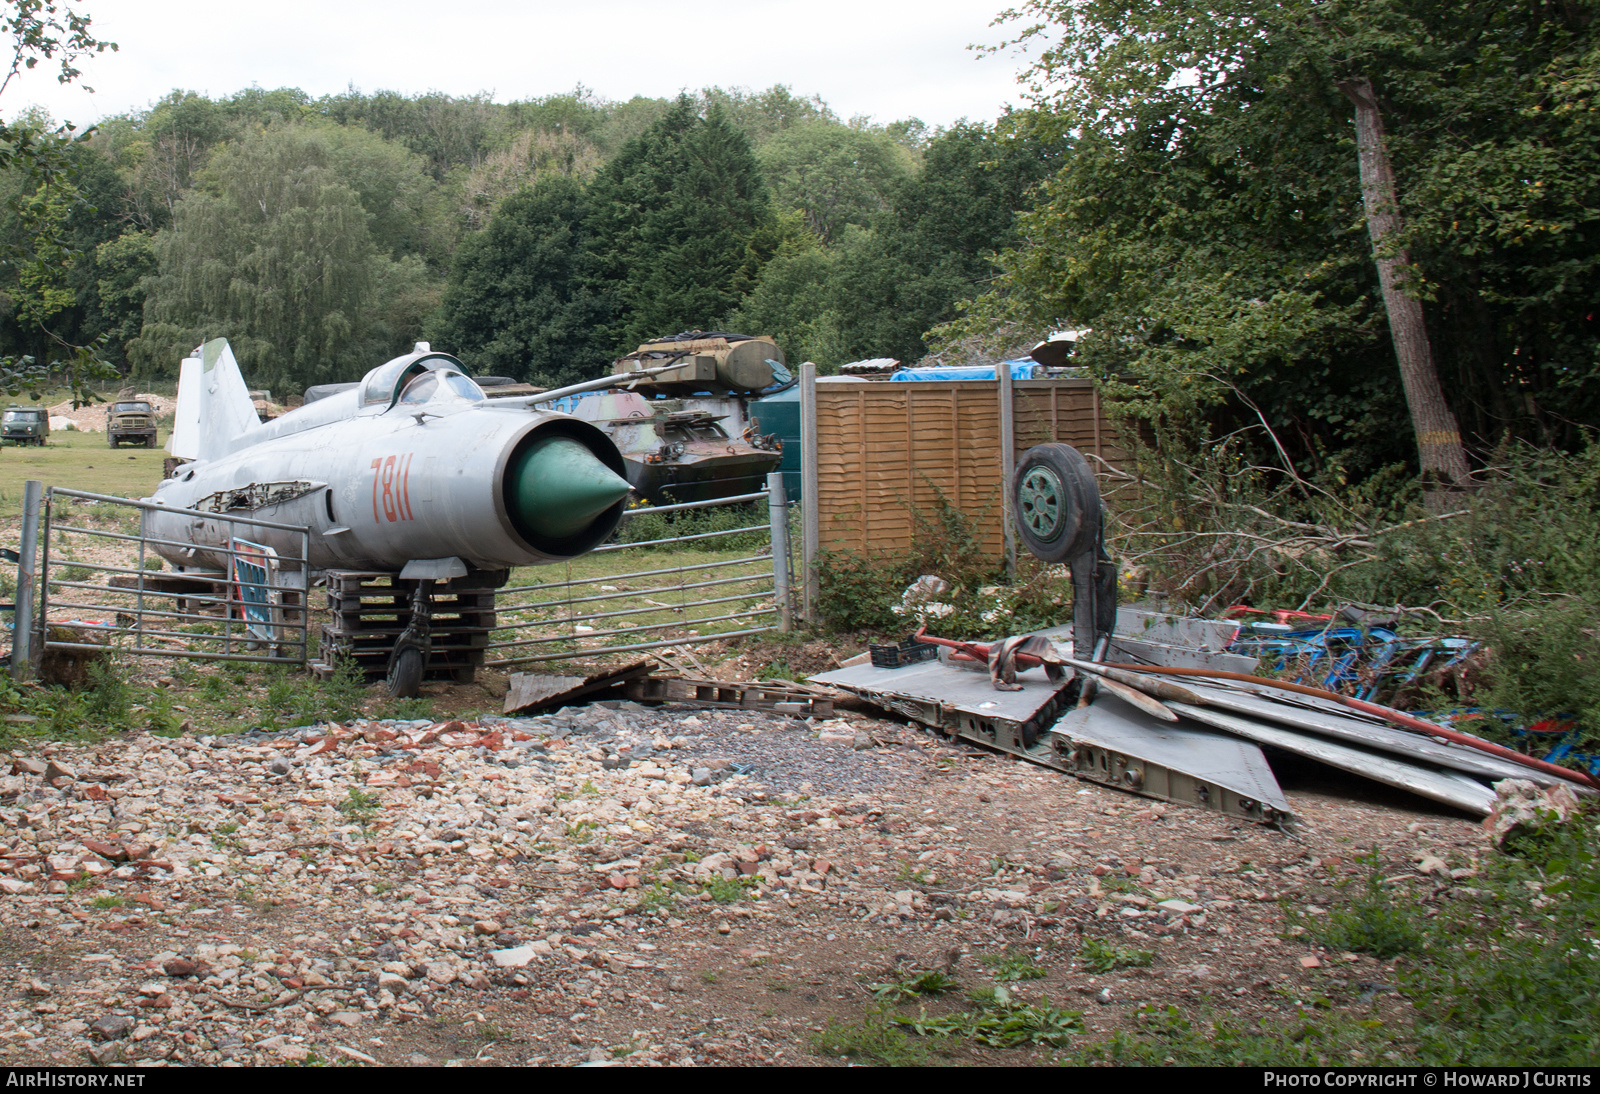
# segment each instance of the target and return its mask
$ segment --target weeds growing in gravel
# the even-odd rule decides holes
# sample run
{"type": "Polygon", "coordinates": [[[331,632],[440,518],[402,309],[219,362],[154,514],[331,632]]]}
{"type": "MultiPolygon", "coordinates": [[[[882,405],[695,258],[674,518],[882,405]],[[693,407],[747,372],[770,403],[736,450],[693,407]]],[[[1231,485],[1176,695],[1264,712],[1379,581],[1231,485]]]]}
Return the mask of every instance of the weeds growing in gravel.
{"type": "Polygon", "coordinates": [[[1009,950],[1003,953],[984,955],[979,959],[994,980],[1003,982],[1038,979],[1044,978],[1047,974],[1046,970],[1035,962],[1033,956],[1023,951],[1009,950]]]}
{"type": "Polygon", "coordinates": [[[926,868],[906,862],[900,865],[894,879],[899,882],[923,884],[931,880],[926,868]]]}
{"type": "Polygon", "coordinates": [[[336,808],[348,818],[359,825],[364,832],[378,816],[381,808],[381,800],[378,794],[354,787],[350,787],[344,800],[337,804],[336,808]]]}
{"type": "Polygon", "coordinates": [[[813,1049],[820,1055],[869,1061],[890,1066],[920,1066],[927,1061],[927,1049],[919,1040],[907,1034],[885,1007],[869,1010],[860,1022],[847,1023],[831,1018],[825,1029],[812,1038],[813,1049]]]}
{"type": "Polygon", "coordinates": [[[1117,1065],[1182,1066],[1298,1066],[1356,1065],[1393,1062],[1380,1057],[1372,1034],[1384,1025],[1378,1021],[1369,1026],[1340,1015],[1318,1015],[1316,1019],[1274,1023],[1266,1018],[1253,1026],[1225,1015],[1191,1018],[1176,1007],[1157,1008],[1151,1005],[1135,1014],[1135,1032],[1118,1032],[1106,1041],[1083,1047],[1067,1061],[1075,1065],[1106,1063],[1117,1065]]]}
{"type": "Polygon", "coordinates": [[[897,1016],[893,1021],[921,1036],[954,1037],[969,1040],[988,1047],[1011,1048],[1032,1045],[1065,1046],[1074,1034],[1083,1029],[1082,1013],[1049,1005],[1048,1000],[1028,1005],[1014,1000],[1007,989],[999,987],[974,996],[972,1008],[965,1012],[931,1019],[923,1011],[915,1018],[897,1016]]]}
{"type": "Polygon", "coordinates": [[[426,697],[392,698],[381,708],[375,717],[402,721],[414,721],[431,718],[432,701],[426,697]]]}
{"type": "Polygon", "coordinates": [[[1352,893],[1353,880],[1348,879],[1339,885],[1343,904],[1323,916],[1303,918],[1286,908],[1286,923],[1303,927],[1312,939],[1332,950],[1367,953],[1384,960],[1415,949],[1423,942],[1413,910],[1397,905],[1395,891],[1381,882],[1382,862],[1376,850],[1361,858],[1368,870],[1352,893]]]}
{"type": "Polygon", "coordinates": [[[1387,987],[1370,984],[1348,987],[1350,1007],[1247,1026],[1223,1015],[1166,1008],[1145,1013],[1138,1029],[1081,1050],[1073,1062],[1158,1063],[1210,1066],[1392,1064],[1435,1066],[1594,1067],[1600,1058],[1600,943],[1600,860],[1592,814],[1559,827],[1528,855],[1500,855],[1488,861],[1473,880],[1430,906],[1416,901],[1401,903],[1372,885],[1375,869],[1330,914],[1325,944],[1331,947],[1355,940],[1390,946],[1397,939],[1415,939],[1409,947],[1395,953],[1395,992],[1411,1006],[1400,1019],[1361,1006],[1387,987]]]}
{"type": "Polygon", "coordinates": [[[1078,957],[1084,968],[1095,973],[1107,973],[1119,968],[1136,967],[1146,967],[1153,963],[1155,954],[1151,952],[1109,942],[1101,939],[1085,938],[1080,946],[1078,957]]]}
{"type": "Polygon", "coordinates": [[[877,983],[866,985],[877,999],[890,1002],[897,1002],[929,995],[942,995],[959,987],[959,981],[942,971],[906,970],[896,977],[877,983]]]}
{"type": "Polygon", "coordinates": [[[1102,890],[1117,893],[1130,894],[1143,892],[1143,888],[1136,879],[1111,875],[1100,879],[1100,886],[1102,890]]]}
{"type": "Polygon", "coordinates": [[[737,902],[745,897],[758,883],[756,879],[748,877],[739,877],[732,879],[716,877],[705,884],[702,891],[710,894],[713,902],[726,904],[737,902]]]}

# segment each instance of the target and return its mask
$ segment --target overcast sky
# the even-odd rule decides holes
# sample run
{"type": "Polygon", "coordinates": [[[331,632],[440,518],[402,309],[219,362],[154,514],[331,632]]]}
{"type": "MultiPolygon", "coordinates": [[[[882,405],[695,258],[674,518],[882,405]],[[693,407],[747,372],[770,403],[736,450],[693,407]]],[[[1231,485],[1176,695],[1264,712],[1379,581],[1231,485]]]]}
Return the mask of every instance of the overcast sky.
{"type": "Polygon", "coordinates": [[[106,115],[145,108],[177,87],[219,97],[249,86],[301,88],[314,97],[354,85],[362,91],[391,90],[412,94],[436,90],[459,96],[487,90],[499,102],[569,91],[580,83],[608,99],[667,96],[709,85],[763,89],[782,82],[798,94],[820,94],[842,119],[863,113],[881,123],[915,115],[931,125],[995,118],[1005,104],[1021,102],[1016,76],[1027,61],[1013,52],[980,57],[968,46],[1001,42],[1005,30],[989,25],[1008,0],[595,0],[573,4],[534,0],[478,0],[455,4],[429,0],[288,0],[235,6],[210,0],[75,0],[74,7],[91,15],[96,37],[117,42],[121,50],[81,62],[83,85],[61,87],[45,64],[11,83],[0,106],[10,118],[32,103],[80,126],[106,115]]]}

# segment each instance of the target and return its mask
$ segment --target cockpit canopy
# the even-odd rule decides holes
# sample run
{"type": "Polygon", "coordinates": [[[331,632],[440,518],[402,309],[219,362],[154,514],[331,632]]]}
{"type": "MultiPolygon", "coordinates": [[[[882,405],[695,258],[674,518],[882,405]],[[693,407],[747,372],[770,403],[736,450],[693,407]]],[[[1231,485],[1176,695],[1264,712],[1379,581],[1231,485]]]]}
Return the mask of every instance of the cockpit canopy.
{"type": "Polygon", "coordinates": [[[486,398],[482,390],[467,375],[461,362],[446,354],[432,352],[424,343],[418,343],[418,351],[389,361],[367,373],[360,385],[360,408],[376,406],[388,409],[398,404],[421,405],[439,398],[482,401],[486,398]]]}

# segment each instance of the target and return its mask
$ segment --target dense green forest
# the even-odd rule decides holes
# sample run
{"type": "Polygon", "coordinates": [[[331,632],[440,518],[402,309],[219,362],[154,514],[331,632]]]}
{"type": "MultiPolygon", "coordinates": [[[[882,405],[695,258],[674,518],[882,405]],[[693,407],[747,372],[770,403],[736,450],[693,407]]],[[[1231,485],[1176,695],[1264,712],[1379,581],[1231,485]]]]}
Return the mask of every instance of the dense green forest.
{"type": "Polygon", "coordinates": [[[218,100],[176,91],[147,110],[106,119],[58,152],[75,169],[70,193],[57,170],[0,172],[0,250],[27,250],[29,238],[60,240],[44,259],[0,267],[0,355],[60,359],[98,339],[109,362],[138,379],[166,378],[201,339],[227,335],[253,383],[281,391],[353,376],[421,338],[458,355],[474,370],[553,384],[591,376],[645,338],[714,327],[775,334],[793,359],[835,366],[865,356],[960,359],[980,348],[1017,350],[1051,328],[1090,328],[1078,358],[1129,405],[1159,421],[1272,422],[1279,444],[1310,471],[1342,484],[1415,467],[1416,446],[1369,237],[1348,87],[1370,87],[1392,159],[1398,228],[1377,255],[1402,258],[1406,295],[1420,301],[1441,386],[1479,466],[1508,436],[1573,449],[1600,414],[1600,109],[1596,0],[1540,0],[1513,7],[1448,5],[1436,0],[1030,1],[1008,23],[1036,47],[1029,109],[943,128],[839,118],[826,103],[779,86],[610,102],[583,90],[504,104],[479,96],[248,89],[218,100]]]}
{"type": "Polygon", "coordinates": [[[1441,386],[1480,465],[1507,436],[1572,449],[1600,419],[1600,6],[1591,0],[1466,5],[1420,0],[1029,0],[1013,25],[1042,52],[1030,73],[1037,108],[1021,120],[1025,133],[1073,135],[1071,160],[1043,186],[1017,228],[1025,242],[1004,255],[1005,274],[964,327],[1062,322],[1095,330],[1080,346],[1080,360],[1153,415],[1205,414],[1217,436],[1231,424],[1271,422],[1285,448],[1336,486],[1416,461],[1416,447],[1368,236],[1349,86],[1367,82],[1375,94],[1394,177],[1400,232],[1381,250],[1409,258],[1407,294],[1421,300],[1441,386]]]}
{"type": "MultiPolygon", "coordinates": [[[[1015,214],[1053,162],[1046,144],[1001,126],[963,124],[939,133],[914,120],[885,125],[841,121],[823,102],[776,87],[757,93],[711,89],[670,100],[603,101],[583,91],[509,104],[478,97],[349,93],[315,100],[295,89],[250,89],[219,100],[176,91],[147,111],[103,119],[89,136],[69,146],[79,200],[58,202],[67,255],[44,274],[12,272],[1,284],[0,353],[51,359],[104,336],[104,356],[126,374],[145,380],[174,378],[178,361],[205,338],[228,336],[253,384],[290,393],[311,384],[348,379],[422,338],[460,356],[474,371],[550,383],[589,378],[644,339],[722,325],[776,334],[794,359],[813,358],[827,369],[863,356],[923,357],[923,335],[989,287],[994,253],[1015,241],[1015,214]]],[[[17,208],[32,180],[14,177],[5,196],[17,208]]],[[[28,231],[15,211],[3,228],[15,238],[28,231]]]]}

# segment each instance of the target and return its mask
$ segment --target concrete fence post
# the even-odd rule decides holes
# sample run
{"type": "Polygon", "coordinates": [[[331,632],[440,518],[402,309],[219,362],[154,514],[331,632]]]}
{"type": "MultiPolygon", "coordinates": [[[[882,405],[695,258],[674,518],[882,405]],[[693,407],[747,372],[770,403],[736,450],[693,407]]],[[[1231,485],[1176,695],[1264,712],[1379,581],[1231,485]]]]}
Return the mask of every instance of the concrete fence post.
{"type": "Polygon", "coordinates": [[[800,385],[802,486],[802,571],[804,617],[808,623],[816,624],[818,591],[816,564],[820,550],[818,440],[816,365],[809,361],[800,365],[800,385]]]}
{"type": "Polygon", "coordinates": [[[17,590],[13,615],[13,635],[11,665],[12,678],[19,682],[31,679],[33,669],[35,628],[34,611],[37,577],[37,548],[42,509],[43,487],[39,480],[27,480],[24,487],[23,516],[19,554],[17,590]]]}
{"type": "Polygon", "coordinates": [[[767,477],[768,500],[775,601],[779,614],[778,630],[788,633],[792,628],[791,581],[790,567],[789,516],[782,472],[771,472],[767,477]]]}

